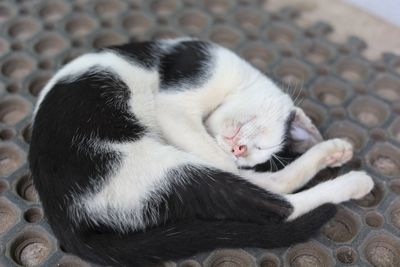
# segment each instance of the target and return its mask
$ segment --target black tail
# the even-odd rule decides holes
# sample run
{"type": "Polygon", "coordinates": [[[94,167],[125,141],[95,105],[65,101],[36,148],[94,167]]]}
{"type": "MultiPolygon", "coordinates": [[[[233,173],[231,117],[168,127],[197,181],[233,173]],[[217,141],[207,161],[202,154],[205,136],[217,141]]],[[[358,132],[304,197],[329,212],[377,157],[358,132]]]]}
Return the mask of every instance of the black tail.
{"type": "Polygon", "coordinates": [[[153,266],[164,261],[181,259],[202,252],[218,248],[252,247],[269,248],[285,247],[295,243],[304,242],[317,233],[322,226],[336,214],[336,207],[332,204],[326,204],[291,222],[262,224],[232,221],[191,221],[174,225],[150,229],[144,232],[127,235],[120,235],[111,233],[97,234],[92,234],[87,238],[83,238],[75,253],[84,258],[103,265],[126,266],[140,266],[144,267],[153,266]]]}

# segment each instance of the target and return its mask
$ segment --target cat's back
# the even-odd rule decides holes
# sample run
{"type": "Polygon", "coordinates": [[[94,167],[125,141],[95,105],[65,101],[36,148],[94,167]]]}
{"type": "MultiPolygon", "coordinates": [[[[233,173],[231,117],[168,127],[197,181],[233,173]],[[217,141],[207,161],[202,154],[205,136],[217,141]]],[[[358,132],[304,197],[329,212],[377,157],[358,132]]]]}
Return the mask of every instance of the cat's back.
{"type": "Polygon", "coordinates": [[[96,52],[84,55],[70,62],[56,73],[43,89],[38,100],[33,119],[31,144],[29,154],[29,161],[34,181],[40,192],[48,192],[47,187],[52,186],[52,191],[68,195],[74,191],[90,187],[91,179],[100,179],[107,176],[117,166],[122,154],[112,145],[135,142],[145,136],[152,126],[152,107],[153,91],[158,85],[158,75],[156,71],[139,63],[140,58],[135,62],[115,51],[109,50],[101,50],[96,52]]]}

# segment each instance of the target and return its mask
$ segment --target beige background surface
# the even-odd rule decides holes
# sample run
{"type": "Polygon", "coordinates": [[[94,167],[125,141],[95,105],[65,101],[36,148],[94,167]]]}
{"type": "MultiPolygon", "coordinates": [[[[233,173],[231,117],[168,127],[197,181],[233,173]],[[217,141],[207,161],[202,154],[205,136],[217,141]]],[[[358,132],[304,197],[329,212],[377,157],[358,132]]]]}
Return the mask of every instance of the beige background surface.
{"type": "MultiPolygon", "coordinates": [[[[286,6],[294,6],[301,10],[303,14],[297,19],[298,25],[307,26],[319,20],[323,20],[334,26],[334,32],[330,34],[329,38],[334,41],[341,43],[345,41],[349,35],[354,35],[359,37],[367,42],[368,48],[364,51],[364,55],[370,59],[378,59],[383,52],[392,52],[400,55],[400,27],[382,19],[364,10],[350,4],[342,0],[267,0],[264,8],[271,10],[277,10],[286,6]]],[[[380,1],[378,0],[370,0],[373,1],[380,1]]]]}

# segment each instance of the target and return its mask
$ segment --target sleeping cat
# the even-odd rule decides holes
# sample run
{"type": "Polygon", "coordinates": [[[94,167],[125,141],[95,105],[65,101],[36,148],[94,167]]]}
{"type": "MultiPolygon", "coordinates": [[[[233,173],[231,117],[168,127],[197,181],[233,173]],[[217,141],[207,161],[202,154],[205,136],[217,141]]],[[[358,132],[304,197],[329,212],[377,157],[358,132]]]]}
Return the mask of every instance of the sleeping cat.
{"type": "Polygon", "coordinates": [[[340,166],[352,157],[352,146],[347,142],[338,138],[317,144],[292,163],[277,172],[261,173],[248,169],[272,158],[291,142],[307,142],[315,137],[315,128],[302,110],[296,107],[289,96],[281,91],[272,81],[232,52],[212,43],[185,39],[135,43],[103,49],[81,56],[60,69],[40,93],[34,115],[29,160],[32,175],[50,225],[65,250],[97,264],[120,266],[151,266],[166,261],[187,257],[196,253],[222,247],[251,247],[272,248],[285,246],[306,240],[334,215],[336,209],[332,204],[363,197],[373,186],[373,180],[363,172],[352,172],[299,193],[290,194],[305,184],[320,170],[328,166],[340,166]]]}

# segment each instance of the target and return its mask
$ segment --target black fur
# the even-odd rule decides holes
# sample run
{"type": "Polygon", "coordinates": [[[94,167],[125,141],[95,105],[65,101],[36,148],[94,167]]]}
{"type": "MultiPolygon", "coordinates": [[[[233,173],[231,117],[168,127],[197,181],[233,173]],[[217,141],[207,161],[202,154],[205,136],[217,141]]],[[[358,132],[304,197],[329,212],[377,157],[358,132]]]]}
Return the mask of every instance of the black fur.
{"type": "MultiPolygon", "coordinates": [[[[98,179],[105,179],[111,171],[119,166],[120,155],[116,152],[111,150],[98,152],[89,140],[102,140],[123,142],[136,140],[145,134],[145,129],[128,109],[127,103],[130,93],[125,84],[119,80],[118,76],[105,70],[93,69],[72,81],[65,79],[57,83],[44,99],[36,115],[32,131],[31,144],[29,154],[29,162],[34,181],[50,223],[53,227],[58,225],[62,222],[70,223],[66,217],[66,207],[70,204],[71,194],[77,194],[93,190],[93,184],[102,182],[98,179]]],[[[57,236],[62,235],[64,228],[55,232],[57,236]]]]}
{"type": "Polygon", "coordinates": [[[212,62],[209,50],[211,44],[207,42],[197,41],[183,41],[166,51],[163,51],[159,44],[155,42],[146,42],[132,43],[100,49],[101,50],[112,50],[132,61],[137,63],[146,68],[158,68],[160,76],[160,90],[169,90],[173,89],[184,90],[195,88],[207,79],[207,69],[206,64],[212,62]],[[190,86],[183,86],[185,82],[189,82],[190,86]]]}
{"type": "Polygon", "coordinates": [[[310,238],[325,223],[336,213],[336,207],[332,204],[326,204],[289,223],[267,223],[269,224],[236,221],[232,220],[193,220],[164,225],[133,234],[100,233],[94,232],[84,236],[81,240],[81,245],[76,252],[80,256],[101,264],[112,264],[116,266],[125,266],[146,267],[153,266],[167,260],[177,260],[202,252],[221,247],[228,248],[253,247],[270,248],[276,248],[288,246],[294,243],[303,242],[310,238]]]}
{"type": "Polygon", "coordinates": [[[197,41],[187,41],[179,44],[170,52],[162,56],[160,62],[160,69],[161,91],[176,86],[179,90],[184,88],[180,86],[185,84],[185,82],[190,81],[190,86],[186,86],[184,89],[196,88],[196,86],[206,80],[208,74],[206,64],[212,62],[210,53],[207,49],[210,45],[209,43],[197,41]]]}
{"type": "Polygon", "coordinates": [[[146,68],[153,68],[158,67],[159,61],[159,56],[161,52],[160,47],[154,42],[138,42],[134,43],[130,43],[101,49],[99,50],[112,50],[122,55],[146,68]]]}

